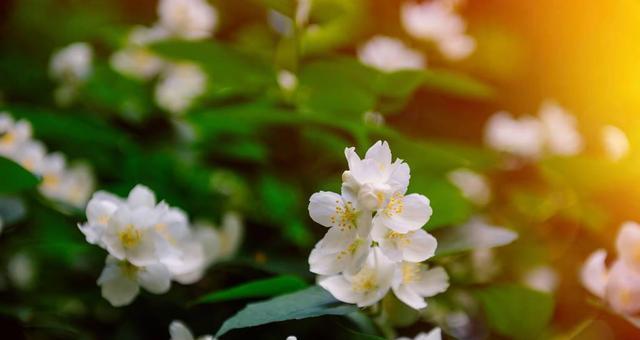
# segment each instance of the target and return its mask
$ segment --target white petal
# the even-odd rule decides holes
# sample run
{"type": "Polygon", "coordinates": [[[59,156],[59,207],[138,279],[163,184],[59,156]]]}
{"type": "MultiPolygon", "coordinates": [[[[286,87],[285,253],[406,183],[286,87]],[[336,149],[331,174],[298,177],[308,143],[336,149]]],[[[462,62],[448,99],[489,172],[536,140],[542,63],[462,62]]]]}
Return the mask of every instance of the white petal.
{"type": "Polygon", "coordinates": [[[390,147],[386,141],[378,141],[372,146],[368,150],[365,155],[365,159],[372,159],[382,165],[387,166],[391,164],[392,158],[390,147]]]}
{"type": "Polygon", "coordinates": [[[128,196],[127,201],[131,208],[143,207],[147,207],[151,208],[156,205],[156,200],[155,195],[148,187],[141,185],[136,185],[131,191],[128,196]]]}
{"type": "Polygon", "coordinates": [[[407,305],[417,310],[421,309],[426,307],[427,305],[423,297],[419,295],[408,287],[408,286],[403,284],[396,287],[393,287],[393,291],[397,298],[403,302],[407,305]]]}
{"type": "Polygon", "coordinates": [[[389,228],[397,232],[402,233],[419,229],[427,223],[432,213],[429,199],[423,195],[415,194],[405,196],[395,195],[390,201],[381,214],[377,214],[376,217],[381,216],[383,223],[389,228]]]}
{"type": "Polygon", "coordinates": [[[319,285],[328,291],[337,299],[343,302],[350,303],[357,303],[359,296],[353,290],[350,282],[345,279],[343,275],[336,275],[325,278],[318,282],[319,285]]]}
{"type": "Polygon", "coordinates": [[[610,272],[605,293],[605,297],[612,309],[621,314],[626,315],[636,315],[640,310],[640,287],[637,282],[640,282],[640,274],[633,269],[628,267],[623,261],[618,261],[614,263],[610,272]]]}
{"type": "Polygon", "coordinates": [[[129,248],[125,248],[126,258],[132,263],[137,266],[144,266],[152,264],[158,261],[159,257],[156,251],[156,240],[160,238],[154,231],[148,231],[146,232],[142,232],[139,242],[134,246],[129,248]]]}
{"type": "Polygon", "coordinates": [[[102,296],[110,302],[113,306],[117,307],[127,305],[132,302],[139,292],[139,287],[136,281],[123,273],[119,265],[120,264],[107,264],[105,267],[98,280],[98,285],[101,285],[102,296]]]}
{"type": "Polygon", "coordinates": [[[85,236],[88,243],[102,246],[102,237],[105,230],[107,226],[100,224],[94,224],[86,223],[84,224],[79,224],[78,227],[85,236]]]}
{"type": "Polygon", "coordinates": [[[598,297],[603,299],[608,279],[608,271],[605,264],[605,260],[607,255],[606,250],[600,249],[591,254],[586,261],[581,270],[581,280],[586,289],[598,297]]]}
{"type": "Polygon", "coordinates": [[[182,322],[175,320],[170,324],[169,328],[170,336],[171,336],[170,340],[194,340],[193,335],[189,329],[182,322]]]}
{"type": "Polygon", "coordinates": [[[404,243],[402,248],[403,258],[405,261],[414,262],[422,262],[434,256],[437,246],[437,240],[425,231],[420,229],[413,232],[410,232],[407,238],[407,242],[404,243]]]}
{"type": "Polygon", "coordinates": [[[449,286],[449,278],[445,270],[441,267],[437,267],[430,269],[423,272],[420,279],[416,282],[411,284],[413,290],[417,293],[425,297],[433,296],[443,292],[447,290],[449,286]]]}
{"type": "Polygon", "coordinates": [[[308,209],[310,216],[315,222],[327,227],[332,227],[336,226],[342,228],[351,228],[355,227],[355,213],[352,206],[345,207],[341,196],[332,192],[321,191],[323,192],[314,193],[310,198],[308,209]]]}
{"type": "Polygon", "coordinates": [[[141,268],[138,274],[138,280],[141,286],[150,292],[157,294],[161,294],[165,293],[170,289],[171,281],[171,275],[166,266],[159,264],[152,264],[142,268],[141,268]]]}
{"type": "Polygon", "coordinates": [[[421,333],[416,336],[415,340],[442,340],[441,330],[438,326],[438,328],[435,328],[428,333],[421,333]]]}
{"type": "Polygon", "coordinates": [[[111,215],[116,211],[118,206],[114,203],[106,200],[95,199],[91,199],[87,204],[86,213],[88,221],[92,223],[106,224],[111,215]]]}
{"type": "Polygon", "coordinates": [[[616,240],[616,248],[620,258],[632,267],[640,266],[640,225],[634,222],[628,221],[622,225],[616,240]]]}
{"type": "Polygon", "coordinates": [[[389,179],[389,184],[395,192],[406,193],[409,184],[410,178],[410,169],[408,164],[398,159],[394,163],[391,168],[391,173],[389,179]]]}

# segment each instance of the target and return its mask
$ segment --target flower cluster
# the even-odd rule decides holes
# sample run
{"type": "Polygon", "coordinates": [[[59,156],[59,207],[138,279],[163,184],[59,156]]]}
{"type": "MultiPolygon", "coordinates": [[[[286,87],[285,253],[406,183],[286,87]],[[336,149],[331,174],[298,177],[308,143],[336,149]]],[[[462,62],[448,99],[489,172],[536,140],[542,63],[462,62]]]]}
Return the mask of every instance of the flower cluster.
{"type": "Polygon", "coordinates": [[[160,79],[155,90],[155,96],[158,106],[174,114],[182,113],[190,107],[193,101],[203,94],[206,88],[207,77],[200,67],[195,64],[187,62],[175,62],[163,59],[152,52],[148,46],[153,43],[169,39],[197,40],[209,37],[214,31],[217,25],[218,18],[217,11],[204,0],[161,0],[158,5],[159,21],[151,27],[135,27],[127,38],[126,46],[121,50],[114,53],[111,58],[111,64],[114,69],[123,74],[141,80],[148,80],[159,75],[160,79]]]}
{"type": "Polygon", "coordinates": [[[60,153],[47,153],[47,149],[43,143],[32,138],[32,128],[30,122],[23,120],[15,120],[7,113],[0,113],[0,156],[5,157],[14,161],[36,175],[42,178],[39,188],[41,194],[51,200],[77,208],[83,208],[93,190],[94,184],[93,174],[88,167],[83,165],[67,166],[65,157],[60,153]]]}
{"type": "Polygon", "coordinates": [[[87,222],[78,226],[89,243],[97,245],[108,251],[105,267],[97,282],[102,288],[102,295],[114,306],[128,305],[137,295],[141,286],[152,293],[160,294],[168,291],[172,280],[184,284],[190,284],[200,280],[208,266],[218,259],[229,256],[234,252],[240,239],[242,225],[239,217],[231,213],[225,217],[223,230],[218,231],[210,227],[203,226],[191,227],[186,214],[178,208],[171,207],[164,202],[157,203],[155,195],[146,187],[139,185],[133,188],[126,199],[104,192],[94,193],[86,208],[87,222]]]}
{"type": "Polygon", "coordinates": [[[56,52],[51,58],[49,68],[50,77],[59,83],[59,85],[54,94],[54,98],[59,105],[67,105],[74,99],[78,88],[90,75],[92,70],[92,66],[93,52],[91,46],[83,42],[76,42],[65,47],[56,52]]]}
{"type": "Polygon", "coordinates": [[[544,153],[552,155],[569,156],[577,154],[583,149],[583,140],[576,127],[577,123],[575,117],[569,114],[560,106],[556,102],[547,101],[542,104],[537,117],[529,116],[514,118],[508,113],[503,111],[495,114],[488,121],[485,130],[485,143],[493,149],[529,159],[537,159],[544,153]]]}
{"type": "Polygon", "coordinates": [[[465,58],[473,52],[476,44],[474,39],[465,33],[466,27],[465,21],[455,11],[460,1],[454,0],[434,0],[421,3],[407,3],[402,6],[401,11],[401,20],[405,29],[409,34],[418,39],[434,43],[442,54],[448,59],[453,60],[459,60],[465,58]]]}
{"type": "Polygon", "coordinates": [[[421,69],[425,67],[426,63],[425,59],[421,53],[413,50],[406,46],[401,40],[384,36],[375,36],[358,49],[358,57],[363,64],[373,67],[382,71],[389,72],[397,71],[405,69],[421,69]]]}
{"type": "Polygon", "coordinates": [[[612,310],[625,317],[636,325],[640,325],[640,320],[637,316],[640,311],[640,259],[640,224],[633,222],[625,222],[618,233],[616,241],[616,248],[619,258],[614,261],[611,267],[607,268],[605,261],[608,253],[603,249],[597,250],[589,256],[581,271],[581,280],[586,289],[601,299],[603,299],[612,310]]]}
{"type": "Polygon", "coordinates": [[[422,262],[434,256],[437,245],[436,239],[421,228],[426,224],[432,213],[429,200],[425,196],[417,194],[406,194],[410,177],[410,167],[400,159],[393,161],[389,145],[379,141],[370,148],[362,160],[352,147],[345,150],[349,170],[344,172],[341,194],[330,192],[317,192],[310,197],[309,212],[313,220],[329,229],[325,237],[317,243],[309,256],[310,271],[321,276],[317,282],[339,300],[361,306],[369,306],[380,301],[391,288],[399,299],[416,310],[426,307],[425,297],[433,296],[448,289],[448,276],[441,267],[430,269],[422,262]]]}

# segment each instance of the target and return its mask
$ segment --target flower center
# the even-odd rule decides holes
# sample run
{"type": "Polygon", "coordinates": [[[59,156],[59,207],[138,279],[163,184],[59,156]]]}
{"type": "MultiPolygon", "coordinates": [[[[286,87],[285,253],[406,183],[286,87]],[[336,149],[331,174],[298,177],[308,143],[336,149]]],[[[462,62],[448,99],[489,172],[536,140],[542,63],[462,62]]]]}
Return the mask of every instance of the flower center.
{"type": "Polygon", "coordinates": [[[352,256],[354,256],[357,251],[362,244],[364,242],[360,239],[356,239],[344,250],[338,253],[337,258],[338,260],[342,258],[347,255],[352,256]]]}
{"type": "Polygon", "coordinates": [[[130,279],[134,279],[136,276],[139,269],[139,268],[132,264],[126,261],[124,261],[120,263],[120,267],[122,271],[123,275],[130,279]]]}
{"type": "Polygon", "coordinates": [[[421,273],[422,266],[421,264],[409,263],[403,263],[402,266],[402,275],[403,281],[404,283],[408,283],[416,281],[419,277],[420,271],[421,273]]]}
{"type": "Polygon", "coordinates": [[[357,293],[365,293],[377,289],[377,284],[375,276],[373,272],[369,270],[363,270],[363,272],[357,274],[352,282],[352,286],[353,290],[357,293]]]}
{"type": "Polygon", "coordinates": [[[332,224],[337,226],[343,230],[355,228],[357,216],[357,212],[354,208],[352,202],[348,201],[343,205],[341,205],[339,200],[336,200],[336,204],[335,211],[334,215],[329,218],[332,224]]]}
{"type": "Polygon", "coordinates": [[[12,145],[15,140],[15,134],[14,134],[10,131],[6,131],[8,132],[0,133],[0,144],[5,145],[12,145]]]}
{"type": "Polygon", "coordinates": [[[135,246],[140,242],[141,236],[140,231],[136,229],[133,225],[129,224],[119,233],[119,237],[121,242],[125,248],[131,248],[135,246]]]}
{"type": "Polygon", "coordinates": [[[390,217],[397,214],[401,214],[403,210],[404,204],[404,196],[400,193],[395,193],[389,200],[389,202],[383,211],[386,216],[390,217]]]}

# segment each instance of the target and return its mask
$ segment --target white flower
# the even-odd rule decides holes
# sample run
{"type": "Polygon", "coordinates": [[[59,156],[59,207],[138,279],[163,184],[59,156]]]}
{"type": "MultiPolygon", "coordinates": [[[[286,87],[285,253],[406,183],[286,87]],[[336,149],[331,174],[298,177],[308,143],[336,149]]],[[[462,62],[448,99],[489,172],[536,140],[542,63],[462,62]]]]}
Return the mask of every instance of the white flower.
{"type": "Polygon", "coordinates": [[[435,43],[446,58],[453,60],[458,60],[467,57],[475,48],[475,41],[470,37],[465,34],[466,24],[462,18],[454,11],[456,9],[449,2],[440,0],[418,3],[406,3],[402,5],[401,12],[401,21],[406,31],[415,38],[435,43]]]}
{"type": "Polygon", "coordinates": [[[0,112],[0,155],[7,157],[10,157],[15,154],[17,148],[31,138],[32,131],[31,124],[28,122],[23,120],[15,121],[7,112],[0,112]]]}
{"type": "Polygon", "coordinates": [[[111,217],[121,203],[108,198],[106,200],[98,191],[91,199],[88,203],[86,209],[87,222],[79,225],[80,230],[82,231],[86,238],[87,242],[98,245],[102,247],[106,247],[102,241],[103,234],[107,227],[111,217]]]}
{"type": "Polygon", "coordinates": [[[7,266],[7,276],[16,287],[22,289],[30,289],[36,275],[36,270],[32,258],[25,253],[21,253],[14,254],[9,260],[7,266]]]}
{"type": "Polygon", "coordinates": [[[129,304],[137,295],[141,286],[150,292],[156,294],[161,294],[165,293],[169,290],[171,281],[170,273],[166,267],[159,263],[154,263],[141,267],[136,266],[126,261],[120,261],[112,256],[108,256],[106,260],[106,265],[98,280],[98,284],[102,289],[102,295],[106,299],[114,306],[121,306],[129,304]]]}
{"type": "Polygon", "coordinates": [[[424,308],[428,305],[423,298],[430,297],[446,291],[449,286],[448,276],[444,269],[440,267],[429,269],[424,264],[408,262],[403,262],[396,271],[392,283],[392,289],[397,298],[409,306],[415,309],[420,309],[424,308]]]}
{"type": "Polygon", "coordinates": [[[640,321],[635,317],[640,311],[640,275],[640,258],[638,250],[640,246],[640,226],[634,222],[624,222],[617,236],[616,246],[619,257],[613,264],[611,269],[606,268],[605,260],[607,255],[604,250],[599,250],[591,254],[581,269],[581,280],[586,289],[598,297],[604,300],[612,310],[621,315],[638,327],[640,327],[640,321]]]}
{"type": "Polygon", "coordinates": [[[37,172],[43,177],[42,182],[39,188],[40,192],[46,197],[51,200],[62,202],[77,208],[83,208],[93,191],[94,183],[93,175],[90,169],[86,166],[78,165],[71,168],[66,166],[66,161],[63,155],[58,153],[52,153],[44,157],[37,172]]]}
{"type": "Polygon", "coordinates": [[[42,165],[46,156],[46,149],[44,145],[40,141],[32,140],[28,140],[21,144],[20,144],[11,158],[17,162],[26,169],[34,173],[39,174],[41,170],[42,165]]]}
{"type": "Polygon", "coordinates": [[[372,305],[381,300],[386,294],[390,288],[394,270],[394,263],[389,261],[386,257],[374,249],[369,255],[364,266],[360,271],[353,275],[345,273],[338,275],[326,277],[321,279],[318,284],[327,290],[337,299],[344,302],[356,304],[360,307],[364,307],[372,305]]]}
{"type": "Polygon", "coordinates": [[[191,40],[205,38],[211,35],[217,26],[218,20],[218,14],[216,9],[210,5],[204,0],[161,0],[158,7],[158,13],[160,22],[162,26],[171,32],[171,34],[180,38],[191,40]]]}
{"type": "Polygon", "coordinates": [[[297,0],[297,4],[295,14],[295,21],[297,26],[300,27],[304,26],[307,22],[311,11],[312,5],[313,0],[297,0]]]}
{"type": "Polygon", "coordinates": [[[602,128],[602,137],[603,143],[607,156],[613,161],[618,161],[624,158],[629,152],[630,146],[628,138],[624,131],[617,127],[611,125],[607,125],[602,128]]]}
{"type": "Polygon", "coordinates": [[[170,340],[214,340],[213,336],[209,335],[205,335],[195,338],[191,332],[188,327],[178,320],[173,320],[169,327],[170,336],[171,336],[170,340]]]}
{"type": "Polygon", "coordinates": [[[360,237],[356,230],[342,229],[334,227],[329,229],[325,237],[318,242],[310,254],[309,259],[310,271],[320,275],[333,275],[341,272],[354,273],[360,271],[366,260],[370,250],[371,239],[368,237],[360,237]]]}
{"type": "Polygon", "coordinates": [[[167,67],[164,71],[155,89],[155,99],[158,106],[172,113],[176,114],[184,112],[192,105],[193,101],[203,94],[206,88],[207,82],[207,77],[200,67],[194,64],[188,63],[179,63],[167,67]]]}
{"type": "Polygon", "coordinates": [[[363,120],[366,124],[374,126],[383,126],[385,122],[385,119],[383,115],[378,112],[370,111],[366,111],[363,116],[363,120]]]}
{"type": "Polygon", "coordinates": [[[405,196],[402,192],[395,192],[387,201],[382,208],[380,208],[373,220],[373,225],[380,224],[388,228],[397,233],[403,234],[420,229],[427,223],[432,213],[429,199],[423,195],[417,194],[412,194],[405,196]]]}
{"type": "Polygon", "coordinates": [[[282,90],[286,93],[291,93],[297,88],[298,80],[295,74],[287,70],[282,70],[278,72],[277,78],[278,84],[282,90]]]}
{"type": "Polygon", "coordinates": [[[558,275],[552,267],[548,266],[538,266],[538,267],[528,270],[523,277],[523,281],[525,285],[532,289],[544,292],[550,293],[554,292],[557,288],[558,284],[558,275]]]}
{"type": "Polygon", "coordinates": [[[350,170],[343,172],[343,193],[351,192],[351,196],[357,197],[358,204],[365,210],[374,210],[381,209],[387,206],[392,195],[399,193],[404,194],[408,187],[410,176],[410,170],[408,165],[400,159],[396,159],[392,164],[392,157],[388,142],[377,141],[367,152],[364,159],[360,159],[353,147],[345,148],[345,154],[348,164],[350,170]]]}
{"type": "Polygon", "coordinates": [[[415,338],[401,337],[400,337],[395,340],[440,340],[442,339],[441,330],[440,328],[435,328],[428,333],[420,332],[415,338]]]}
{"type": "Polygon", "coordinates": [[[449,172],[447,176],[450,182],[452,183],[462,192],[463,196],[473,203],[479,206],[484,206],[491,200],[491,190],[486,177],[473,171],[468,169],[461,168],[449,172]]]}
{"type": "Polygon", "coordinates": [[[111,217],[102,237],[102,241],[111,255],[120,260],[126,260],[137,266],[143,266],[157,262],[160,255],[160,250],[163,246],[162,238],[155,228],[158,218],[152,208],[143,207],[135,208],[131,208],[127,206],[123,206],[118,208],[111,217]]]}
{"type": "Polygon", "coordinates": [[[513,154],[521,157],[534,159],[540,156],[543,149],[544,137],[544,132],[542,124],[534,117],[529,116],[525,116],[518,119],[514,118],[507,112],[502,111],[493,115],[488,121],[485,128],[485,143],[490,147],[496,150],[513,154]]]}
{"type": "Polygon", "coordinates": [[[83,42],[76,42],[60,50],[53,55],[50,62],[50,74],[52,78],[61,82],[70,83],[78,83],[85,80],[91,72],[92,57],[93,53],[90,45],[83,42]]]}
{"type": "Polygon", "coordinates": [[[168,38],[169,32],[164,27],[157,25],[150,28],[140,26],[133,29],[129,35],[127,41],[127,46],[123,49],[116,52],[110,57],[110,64],[114,70],[131,77],[142,80],[147,80],[157,75],[165,65],[164,61],[150,50],[146,45],[168,38]]]}
{"type": "Polygon", "coordinates": [[[223,217],[221,228],[217,230],[218,234],[220,247],[218,255],[221,259],[226,259],[235,255],[242,242],[244,231],[244,227],[242,219],[240,215],[234,212],[226,212],[223,217]]]}
{"type": "Polygon", "coordinates": [[[563,108],[553,101],[547,101],[542,104],[539,112],[539,116],[543,129],[546,150],[552,154],[565,156],[574,155],[580,152],[583,147],[583,143],[582,138],[576,127],[577,123],[575,117],[567,113],[563,108]]]}
{"type": "Polygon", "coordinates": [[[426,62],[422,54],[409,48],[401,41],[394,38],[382,36],[375,36],[363,45],[358,48],[358,57],[362,63],[386,72],[390,72],[408,69],[421,69],[425,67],[426,62]]]}
{"type": "Polygon", "coordinates": [[[384,255],[391,260],[397,262],[401,261],[418,262],[422,262],[434,256],[437,245],[436,239],[425,231],[421,229],[400,233],[392,230],[386,227],[381,223],[374,223],[371,234],[373,240],[377,242],[384,255]]]}
{"type": "Polygon", "coordinates": [[[607,283],[609,274],[605,262],[607,254],[605,250],[601,249],[591,254],[586,261],[581,270],[581,281],[585,288],[598,297],[604,298],[607,283]]]}

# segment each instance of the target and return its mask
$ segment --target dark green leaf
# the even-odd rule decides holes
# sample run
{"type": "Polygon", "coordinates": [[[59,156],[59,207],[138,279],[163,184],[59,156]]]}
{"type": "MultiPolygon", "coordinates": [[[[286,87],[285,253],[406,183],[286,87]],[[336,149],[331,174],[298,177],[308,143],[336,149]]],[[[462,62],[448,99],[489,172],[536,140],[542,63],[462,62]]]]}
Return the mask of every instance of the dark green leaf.
{"type": "Polygon", "coordinates": [[[0,174],[2,178],[0,182],[0,193],[14,193],[33,188],[38,185],[39,179],[29,171],[13,161],[3,157],[0,157],[0,174]]]}
{"type": "Polygon", "coordinates": [[[483,307],[485,315],[489,324],[494,331],[502,335],[516,339],[538,339],[552,317],[554,306],[554,302],[553,297],[549,294],[512,284],[503,284],[486,288],[477,292],[477,295],[483,307]]]}
{"type": "Polygon", "coordinates": [[[297,277],[289,275],[285,275],[261,280],[253,281],[230,288],[208,294],[198,299],[195,303],[209,303],[232,300],[247,298],[266,297],[275,296],[296,291],[306,287],[307,285],[304,281],[297,277]]]}
{"type": "Polygon", "coordinates": [[[313,286],[306,289],[296,292],[284,295],[262,302],[250,304],[242,310],[224,322],[222,326],[214,336],[218,337],[225,334],[231,330],[250,327],[289,320],[311,318],[326,315],[345,315],[353,312],[358,309],[354,306],[341,303],[334,298],[329,292],[318,286],[313,286]]]}

